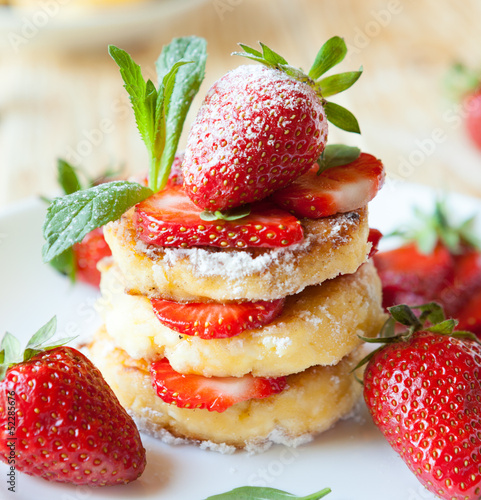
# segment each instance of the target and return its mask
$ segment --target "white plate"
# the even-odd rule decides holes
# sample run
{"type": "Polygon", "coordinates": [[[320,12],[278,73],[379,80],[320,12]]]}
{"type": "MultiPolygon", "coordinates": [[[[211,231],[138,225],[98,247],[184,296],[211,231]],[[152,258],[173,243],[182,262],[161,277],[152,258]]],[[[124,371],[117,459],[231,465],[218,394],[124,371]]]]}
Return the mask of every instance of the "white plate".
{"type": "MultiPolygon", "coordinates": [[[[40,498],[75,500],[127,499],[144,500],[198,500],[244,485],[264,485],[281,489],[300,495],[305,495],[329,486],[334,491],[326,498],[333,500],[415,500],[435,499],[419,483],[371,422],[363,407],[356,418],[343,421],[307,445],[292,450],[277,444],[263,454],[250,456],[242,452],[227,456],[185,445],[172,447],[143,435],[143,441],[147,451],[148,465],[142,477],[129,485],[98,489],[92,489],[59,485],[17,473],[16,495],[7,496],[7,466],[0,464],[0,493],[0,497],[21,500],[40,498]]],[[[92,309],[97,294],[88,286],[70,284],[41,261],[42,236],[41,231],[45,208],[39,201],[32,200],[0,214],[0,301],[1,335],[6,329],[25,340],[51,317],[57,313],[61,334],[88,334],[94,331],[99,321],[92,309]]],[[[411,208],[415,205],[430,209],[436,194],[423,186],[388,183],[372,204],[370,211],[371,226],[388,232],[413,217],[411,208]]],[[[453,194],[450,199],[457,215],[462,217],[481,211],[481,201],[453,194]]]]}
{"type": "Polygon", "coordinates": [[[187,10],[207,1],[205,0],[146,0],[130,5],[92,9],[76,14],[67,12],[69,2],[55,0],[47,1],[43,3],[50,6],[50,10],[40,8],[31,12],[9,7],[0,6],[0,49],[12,49],[15,54],[26,50],[51,48],[63,50],[68,49],[83,49],[114,44],[130,43],[155,34],[174,19],[187,10]]]}

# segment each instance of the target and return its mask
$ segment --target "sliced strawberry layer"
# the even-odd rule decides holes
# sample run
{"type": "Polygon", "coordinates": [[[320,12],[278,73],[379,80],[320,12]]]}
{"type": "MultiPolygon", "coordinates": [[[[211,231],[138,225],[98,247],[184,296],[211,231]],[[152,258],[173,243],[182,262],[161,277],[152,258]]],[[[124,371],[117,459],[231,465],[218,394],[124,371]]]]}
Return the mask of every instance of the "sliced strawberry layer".
{"type": "Polygon", "coordinates": [[[209,246],[225,248],[266,247],[270,248],[290,246],[303,240],[303,230],[297,218],[268,202],[253,203],[250,215],[241,219],[233,221],[218,220],[206,221],[200,218],[201,211],[188,197],[181,186],[172,186],[157,193],[136,206],[134,220],[139,238],[144,242],[155,245],[176,247],[209,246]]]}
{"type": "Polygon", "coordinates": [[[173,370],[166,357],[151,364],[150,369],[152,383],[159,397],[165,402],[182,408],[205,409],[212,411],[223,412],[236,403],[252,399],[262,399],[281,392],[287,387],[286,377],[270,378],[264,378],[254,377],[249,374],[239,378],[233,377],[205,377],[198,375],[189,375],[181,374],[173,370]]]}
{"type": "Polygon", "coordinates": [[[376,254],[373,259],[383,285],[383,306],[388,307],[396,304],[405,303],[413,305],[433,300],[444,286],[451,281],[454,271],[454,260],[451,254],[443,245],[439,244],[430,255],[426,255],[420,252],[415,244],[411,243],[393,250],[376,254]]]}
{"type": "Polygon", "coordinates": [[[224,304],[216,303],[182,303],[161,299],[151,299],[153,310],[159,321],[173,330],[183,334],[197,336],[203,339],[215,339],[232,337],[239,334],[246,329],[259,328],[273,321],[282,311],[286,299],[280,299],[272,301],[262,301],[224,304]]]}
{"type": "Polygon", "coordinates": [[[380,231],[374,228],[370,228],[369,231],[368,240],[372,245],[368,258],[370,258],[374,256],[378,251],[378,246],[381,239],[383,235],[380,231]]]}
{"type": "Polygon", "coordinates": [[[79,280],[98,287],[100,283],[100,273],[97,269],[97,262],[103,258],[111,255],[111,251],[104,238],[103,232],[103,228],[97,228],[87,234],[82,241],[73,245],[73,249],[76,267],[76,276],[79,280]]]}
{"type": "Polygon", "coordinates": [[[360,157],[350,164],[329,168],[320,175],[316,175],[319,168],[316,163],[307,173],[299,177],[288,186],[275,192],[271,198],[278,205],[299,217],[318,218],[351,211],[360,208],[373,199],[384,183],[385,173],[381,161],[369,154],[361,153],[360,157]]]}

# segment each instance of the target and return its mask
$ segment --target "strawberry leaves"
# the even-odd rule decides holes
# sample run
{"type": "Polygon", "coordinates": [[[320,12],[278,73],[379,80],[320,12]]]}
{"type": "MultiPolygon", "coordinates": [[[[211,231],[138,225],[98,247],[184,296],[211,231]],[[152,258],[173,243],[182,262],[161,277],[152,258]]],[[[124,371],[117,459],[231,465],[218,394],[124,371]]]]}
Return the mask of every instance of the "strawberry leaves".
{"type": "Polygon", "coordinates": [[[138,129],[150,155],[151,161],[149,172],[149,187],[155,192],[163,188],[167,182],[186,116],[193,99],[199,88],[204,76],[206,57],[206,43],[204,39],[194,37],[176,38],[164,48],[156,64],[159,83],[158,89],[151,80],[144,81],[140,66],[136,64],[127,52],[114,46],[109,46],[109,53],[120,68],[120,72],[131,101],[138,129]]]}
{"type": "Polygon", "coordinates": [[[206,500],[319,500],[323,498],[332,491],[330,488],[326,488],[318,492],[305,496],[300,497],[281,490],[267,487],[240,487],[225,493],[208,497],[206,500]]]}
{"type": "Polygon", "coordinates": [[[290,66],[284,58],[259,41],[263,53],[244,44],[239,44],[245,52],[234,52],[233,55],[239,55],[261,63],[266,66],[279,69],[292,77],[313,87],[322,99],[327,118],[332,124],[345,131],[356,133],[360,133],[360,127],[354,115],[342,106],[326,101],[325,98],[339,93],[349,88],[358,80],[362,73],[362,68],[358,71],[347,72],[329,76],[319,80],[321,76],[343,60],[347,52],[347,46],[342,38],[335,36],[325,42],[319,51],[307,76],[302,70],[290,66]]]}
{"type": "Polygon", "coordinates": [[[43,231],[46,242],[42,250],[44,262],[48,262],[68,249],[75,243],[81,241],[87,233],[109,222],[117,219],[128,209],[153,194],[149,188],[133,182],[121,181],[116,181],[99,185],[86,190],[76,192],[63,197],[55,198],[48,209],[43,231]]]}
{"type": "Polygon", "coordinates": [[[425,213],[419,210],[415,212],[417,224],[411,224],[405,229],[402,228],[386,236],[397,236],[408,242],[414,241],[421,252],[427,255],[432,254],[439,241],[454,255],[461,254],[466,248],[481,249],[481,240],[475,235],[476,216],[471,217],[457,225],[451,219],[451,211],[444,199],[437,199],[433,213],[425,213]]]}
{"type": "Polygon", "coordinates": [[[5,333],[0,345],[0,382],[4,379],[8,368],[16,364],[27,361],[37,354],[44,351],[53,349],[72,341],[75,337],[64,338],[56,340],[52,343],[49,342],[56,332],[57,326],[57,320],[55,316],[44,325],[31,337],[26,346],[23,352],[20,343],[17,338],[8,332],[5,333]]]}

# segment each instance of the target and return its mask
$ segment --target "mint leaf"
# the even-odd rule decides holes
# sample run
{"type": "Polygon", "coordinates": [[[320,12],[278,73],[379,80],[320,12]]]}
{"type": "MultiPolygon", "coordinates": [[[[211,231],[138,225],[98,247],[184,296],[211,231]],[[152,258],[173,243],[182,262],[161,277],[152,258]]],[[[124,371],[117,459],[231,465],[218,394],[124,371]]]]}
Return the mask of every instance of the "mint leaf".
{"type": "Polygon", "coordinates": [[[74,167],[64,160],[59,158],[57,161],[57,176],[58,182],[66,195],[73,193],[82,189],[82,187],[75,170],[74,167]]]}
{"type": "Polygon", "coordinates": [[[199,89],[204,77],[207,56],[206,47],[206,41],[202,38],[192,36],[190,37],[176,38],[167,46],[163,50],[156,63],[156,67],[159,80],[164,84],[164,93],[165,129],[165,147],[157,176],[157,185],[163,187],[167,181],[172,163],[176,152],[186,116],[193,100],[199,89]],[[186,66],[182,65],[191,62],[186,66]],[[170,72],[170,77],[166,79],[170,72]]]}
{"type": "Polygon", "coordinates": [[[335,36],[326,41],[319,51],[309,72],[308,76],[314,80],[316,80],[326,72],[343,60],[347,52],[347,48],[343,39],[337,36],[335,36]]]}
{"type": "Polygon", "coordinates": [[[199,215],[202,220],[207,221],[219,220],[232,221],[241,219],[248,216],[251,211],[250,205],[243,205],[233,209],[225,211],[216,211],[214,212],[204,211],[199,215]]]}
{"type": "Polygon", "coordinates": [[[345,165],[351,163],[360,157],[360,148],[339,144],[333,144],[331,145],[327,145],[317,162],[319,166],[318,175],[330,168],[345,165]]]}
{"type": "Polygon", "coordinates": [[[124,86],[128,93],[131,101],[134,112],[136,123],[143,140],[149,150],[152,148],[153,136],[153,119],[152,115],[148,113],[148,103],[146,106],[146,100],[150,99],[147,93],[147,85],[142,75],[140,66],[136,64],[128,53],[117,47],[110,45],[108,49],[110,55],[119,66],[121,75],[124,82],[124,86]]]}
{"type": "Polygon", "coordinates": [[[337,104],[330,102],[325,101],[324,105],[324,109],[328,120],[334,125],[341,129],[349,132],[360,133],[360,130],[358,122],[354,115],[349,111],[343,107],[337,104]]]}
{"type": "Polygon", "coordinates": [[[43,231],[46,242],[42,250],[44,262],[48,262],[74,244],[82,240],[87,233],[109,222],[117,219],[128,209],[153,194],[150,189],[136,183],[124,181],[116,181],[103,184],[62,197],[55,198],[48,209],[43,231]]]}
{"type": "Polygon", "coordinates": [[[331,488],[326,488],[321,491],[305,496],[301,497],[293,495],[281,490],[267,487],[241,487],[232,490],[229,492],[209,497],[205,500],[318,500],[324,497],[331,492],[331,488]]]}
{"type": "Polygon", "coordinates": [[[337,94],[346,90],[352,86],[360,77],[362,73],[362,67],[359,71],[355,71],[336,74],[328,77],[324,78],[318,82],[317,87],[319,87],[322,97],[328,97],[337,94]]]}

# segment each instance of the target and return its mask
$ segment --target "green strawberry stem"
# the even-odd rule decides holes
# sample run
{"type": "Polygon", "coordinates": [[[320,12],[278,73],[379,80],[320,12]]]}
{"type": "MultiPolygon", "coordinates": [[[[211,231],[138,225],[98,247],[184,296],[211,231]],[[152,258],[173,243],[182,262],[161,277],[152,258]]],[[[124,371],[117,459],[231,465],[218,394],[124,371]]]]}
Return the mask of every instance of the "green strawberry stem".
{"type": "Polygon", "coordinates": [[[471,340],[481,345],[481,341],[476,335],[471,332],[459,330],[454,330],[459,322],[455,319],[446,319],[442,306],[435,302],[429,303],[411,307],[405,304],[398,305],[388,308],[390,315],[383,326],[378,337],[374,338],[360,337],[363,341],[370,343],[381,343],[380,347],[370,353],[358,363],[352,372],[364,365],[387,344],[405,342],[411,339],[416,332],[421,331],[425,331],[457,338],[461,338],[471,340]],[[400,333],[395,333],[396,324],[406,326],[408,329],[400,333]],[[412,309],[420,311],[418,315],[412,309]]]}
{"type": "Polygon", "coordinates": [[[332,96],[350,88],[359,78],[363,71],[362,66],[358,71],[354,71],[332,75],[322,79],[318,79],[325,73],[343,60],[347,52],[347,46],[342,38],[335,36],[325,42],[319,51],[308,75],[301,70],[292,66],[282,57],[264,44],[259,42],[262,52],[243,44],[239,44],[245,52],[234,52],[233,55],[237,55],[251,59],[268,67],[275,68],[284,72],[296,80],[306,83],[315,89],[323,103],[328,121],[339,128],[349,132],[360,133],[358,121],[352,113],[340,105],[327,101],[325,97],[332,96]]]}
{"type": "Polygon", "coordinates": [[[56,332],[57,326],[57,318],[55,316],[43,326],[31,337],[23,351],[22,351],[20,343],[17,338],[8,332],[5,333],[0,345],[0,382],[5,378],[7,369],[19,363],[27,361],[36,355],[44,351],[51,350],[55,348],[66,344],[77,337],[62,338],[51,343],[49,342],[56,332]]]}
{"type": "Polygon", "coordinates": [[[417,224],[409,224],[406,230],[402,228],[384,236],[386,237],[400,237],[406,242],[414,242],[422,253],[427,254],[431,254],[438,243],[441,242],[453,254],[461,254],[466,248],[477,249],[481,249],[481,242],[476,235],[474,229],[476,222],[476,215],[471,217],[457,225],[452,221],[450,216],[451,212],[448,207],[445,199],[439,197],[436,201],[433,213],[426,213],[416,210],[416,220],[417,224]]]}

